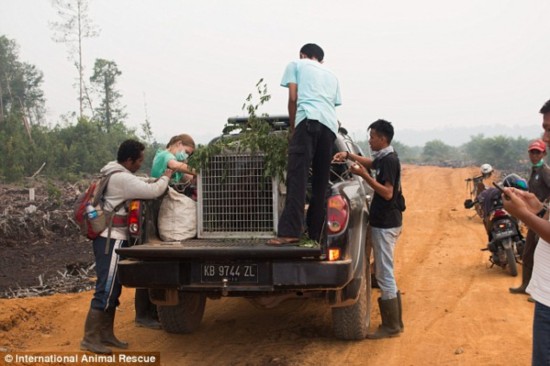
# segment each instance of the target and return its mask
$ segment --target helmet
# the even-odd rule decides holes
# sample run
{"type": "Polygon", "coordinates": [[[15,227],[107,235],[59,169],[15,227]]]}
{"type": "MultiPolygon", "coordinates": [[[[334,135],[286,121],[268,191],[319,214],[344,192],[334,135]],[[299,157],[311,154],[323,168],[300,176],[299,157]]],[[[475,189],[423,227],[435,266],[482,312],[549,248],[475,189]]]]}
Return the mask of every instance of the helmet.
{"type": "Polygon", "coordinates": [[[528,189],[528,185],[527,181],[516,174],[509,174],[504,178],[503,182],[503,186],[516,188],[525,191],[529,190],[528,189]]]}
{"type": "Polygon", "coordinates": [[[482,175],[486,175],[492,173],[493,171],[493,169],[491,165],[486,163],[481,165],[480,170],[482,175]]]}

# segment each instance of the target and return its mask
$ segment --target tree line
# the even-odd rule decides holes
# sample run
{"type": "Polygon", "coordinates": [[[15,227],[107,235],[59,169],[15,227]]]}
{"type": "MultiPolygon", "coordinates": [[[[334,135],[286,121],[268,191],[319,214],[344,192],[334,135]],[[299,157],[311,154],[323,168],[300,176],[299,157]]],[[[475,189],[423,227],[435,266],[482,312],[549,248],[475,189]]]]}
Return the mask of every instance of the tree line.
{"type": "MultiPolygon", "coordinates": [[[[146,118],[139,131],[125,126],[126,114],[122,105],[122,95],[116,88],[117,77],[122,74],[114,61],[99,59],[95,61],[93,75],[89,78],[90,94],[82,81],[83,89],[79,88],[80,115],[73,114],[64,116],[53,126],[46,126],[43,120],[45,108],[45,98],[42,90],[43,74],[37,67],[20,60],[17,43],[0,34],[0,181],[7,182],[19,181],[23,178],[32,176],[38,172],[48,178],[73,181],[85,175],[96,174],[105,163],[115,158],[119,143],[128,138],[140,139],[147,146],[144,167],[150,167],[155,151],[163,145],[153,140],[150,123],[146,118]],[[93,100],[100,100],[94,108],[93,100]]],[[[455,166],[490,164],[496,169],[520,172],[526,171],[528,139],[521,137],[513,138],[501,136],[487,138],[482,135],[471,136],[470,141],[458,147],[450,146],[439,140],[428,141],[423,147],[412,147],[394,140],[393,145],[403,162],[413,164],[429,164],[455,166]]],[[[359,145],[368,152],[368,141],[360,141],[359,145]]]]}

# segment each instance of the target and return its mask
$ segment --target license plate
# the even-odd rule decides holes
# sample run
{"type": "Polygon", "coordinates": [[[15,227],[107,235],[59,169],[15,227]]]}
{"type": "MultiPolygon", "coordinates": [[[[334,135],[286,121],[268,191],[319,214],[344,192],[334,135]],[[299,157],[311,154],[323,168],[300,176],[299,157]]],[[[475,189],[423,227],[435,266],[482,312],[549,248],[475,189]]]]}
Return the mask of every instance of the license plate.
{"type": "Polygon", "coordinates": [[[201,283],[220,283],[225,279],[231,283],[258,283],[258,264],[224,264],[206,263],[201,265],[201,283]]]}
{"type": "Polygon", "coordinates": [[[514,230],[505,230],[507,231],[501,231],[493,233],[494,239],[501,239],[510,237],[515,235],[516,234],[514,230]]]}

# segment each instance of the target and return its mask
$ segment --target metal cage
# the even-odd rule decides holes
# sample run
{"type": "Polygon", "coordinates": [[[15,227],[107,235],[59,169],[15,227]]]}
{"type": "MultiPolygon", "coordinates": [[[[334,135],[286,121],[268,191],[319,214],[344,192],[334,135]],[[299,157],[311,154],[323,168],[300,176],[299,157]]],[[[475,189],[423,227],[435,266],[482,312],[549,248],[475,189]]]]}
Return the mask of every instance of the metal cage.
{"type": "Polygon", "coordinates": [[[274,177],[264,177],[264,154],[234,154],[216,155],[211,158],[207,169],[202,170],[198,178],[198,238],[257,238],[272,237],[276,231],[278,219],[278,182],[274,177]]]}

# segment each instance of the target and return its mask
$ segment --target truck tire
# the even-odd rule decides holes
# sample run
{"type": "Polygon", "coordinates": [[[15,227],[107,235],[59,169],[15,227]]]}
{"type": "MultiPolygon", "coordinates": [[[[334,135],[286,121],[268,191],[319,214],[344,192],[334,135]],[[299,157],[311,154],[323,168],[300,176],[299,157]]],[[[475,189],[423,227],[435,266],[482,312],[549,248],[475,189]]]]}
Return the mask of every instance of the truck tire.
{"type": "Polygon", "coordinates": [[[178,295],[179,299],[179,303],[174,306],[158,306],[158,311],[159,319],[163,329],[169,333],[185,334],[194,332],[199,326],[202,320],[204,312],[206,300],[206,296],[200,293],[196,293],[179,291],[178,295]]]}
{"type": "Polygon", "coordinates": [[[372,307],[370,264],[365,257],[363,263],[364,268],[358,299],[356,303],[352,305],[343,307],[336,307],[332,308],[332,316],[333,330],[336,338],[344,340],[360,340],[365,339],[367,334],[370,323],[370,315],[372,307]]]}

